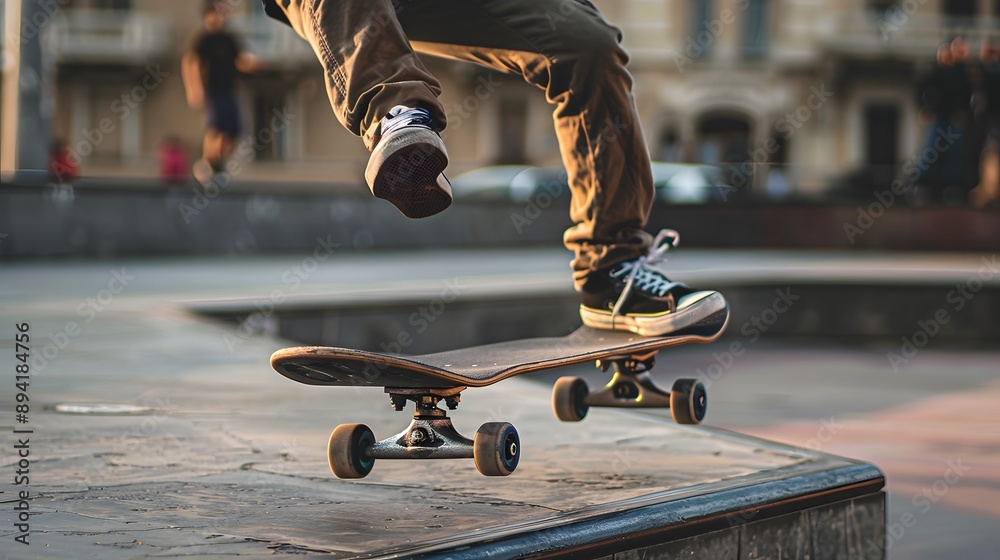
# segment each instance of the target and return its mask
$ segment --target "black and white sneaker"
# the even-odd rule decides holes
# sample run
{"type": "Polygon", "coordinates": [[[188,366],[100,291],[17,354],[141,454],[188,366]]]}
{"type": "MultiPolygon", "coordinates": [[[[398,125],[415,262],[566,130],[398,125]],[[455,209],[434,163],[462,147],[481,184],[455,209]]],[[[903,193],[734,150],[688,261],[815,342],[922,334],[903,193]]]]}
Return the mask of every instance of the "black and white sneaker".
{"type": "Polygon", "coordinates": [[[409,218],[421,218],[436,214],[448,208],[452,201],[452,189],[449,181],[442,173],[448,162],[447,150],[434,125],[431,115],[426,109],[397,105],[379,123],[375,136],[375,143],[365,174],[366,181],[374,196],[389,201],[402,213],[409,218]]]}
{"type": "Polygon", "coordinates": [[[679,243],[679,235],[674,230],[662,230],[656,237],[648,255],[593,273],[585,285],[580,313],[584,324],[593,328],[627,331],[644,336],[663,336],[682,330],[726,309],[728,303],[718,291],[694,290],[682,283],[669,280],[657,266],[665,263],[667,250],[679,243]]]}

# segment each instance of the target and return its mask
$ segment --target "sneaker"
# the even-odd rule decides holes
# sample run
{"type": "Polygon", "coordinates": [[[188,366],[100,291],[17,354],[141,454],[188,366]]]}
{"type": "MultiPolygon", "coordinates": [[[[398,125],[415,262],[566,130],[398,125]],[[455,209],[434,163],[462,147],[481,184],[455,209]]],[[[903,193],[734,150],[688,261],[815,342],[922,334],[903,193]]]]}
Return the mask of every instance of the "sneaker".
{"type": "Polygon", "coordinates": [[[403,214],[410,218],[421,218],[436,214],[446,209],[452,203],[452,191],[450,183],[442,173],[448,162],[447,149],[434,127],[430,112],[422,108],[410,108],[400,105],[393,108],[380,122],[375,137],[376,141],[364,176],[374,196],[389,201],[403,214]]]}
{"type": "Polygon", "coordinates": [[[627,331],[643,336],[665,336],[692,326],[725,309],[728,305],[724,297],[717,291],[694,290],[682,283],[669,280],[657,266],[665,263],[667,250],[678,245],[679,235],[674,230],[662,230],[656,237],[649,255],[593,273],[585,285],[580,312],[584,325],[594,328],[627,331]]]}

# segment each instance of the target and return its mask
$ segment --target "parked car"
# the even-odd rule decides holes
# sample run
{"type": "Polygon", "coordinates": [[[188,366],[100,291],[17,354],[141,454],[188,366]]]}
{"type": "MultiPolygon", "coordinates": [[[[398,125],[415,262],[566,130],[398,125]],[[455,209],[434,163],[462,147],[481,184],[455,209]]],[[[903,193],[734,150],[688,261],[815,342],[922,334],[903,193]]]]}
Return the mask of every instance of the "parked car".
{"type": "MultiPolygon", "coordinates": [[[[478,200],[505,200],[522,202],[530,200],[545,193],[556,199],[568,194],[567,174],[561,166],[543,167],[520,165],[502,165],[479,168],[459,175],[451,180],[455,198],[478,200]]],[[[653,162],[652,170],[657,199],[673,203],[704,203],[716,200],[724,200],[733,188],[724,183],[722,169],[711,165],[653,162]]]]}
{"type": "Polygon", "coordinates": [[[723,170],[715,166],[704,164],[696,164],[653,162],[652,166],[653,176],[657,199],[673,203],[691,203],[696,204],[710,202],[714,200],[725,200],[735,188],[727,185],[723,179],[723,170]]]}
{"type": "Polygon", "coordinates": [[[473,200],[506,200],[518,202],[525,202],[545,193],[554,198],[558,198],[568,191],[566,174],[562,167],[543,167],[516,165],[503,165],[480,168],[459,175],[452,179],[452,185],[455,198],[473,200]]]}

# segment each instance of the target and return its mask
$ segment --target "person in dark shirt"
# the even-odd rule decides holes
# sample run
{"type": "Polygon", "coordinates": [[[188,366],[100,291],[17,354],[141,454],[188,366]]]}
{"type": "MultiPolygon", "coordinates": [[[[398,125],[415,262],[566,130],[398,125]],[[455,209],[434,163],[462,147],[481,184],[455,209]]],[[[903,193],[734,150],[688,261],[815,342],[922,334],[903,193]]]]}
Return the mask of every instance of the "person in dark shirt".
{"type": "Polygon", "coordinates": [[[971,94],[971,88],[967,75],[968,48],[964,38],[958,37],[951,41],[942,43],[937,49],[937,66],[919,83],[918,98],[924,120],[929,126],[918,162],[919,174],[914,181],[919,188],[931,188],[936,198],[945,198],[946,194],[955,191],[962,182],[962,165],[971,94]]]}
{"type": "Polygon", "coordinates": [[[972,60],[969,42],[964,36],[957,36],[950,42],[954,64],[951,82],[952,112],[952,120],[961,131],[960,144],[953,146],[958,152],[952,162],[953,168],[946,173],[956,178],[950,190],[945,193],[945,201],[955,204],[961,204],[967,200],[969,191],[978,183],[979,165],[979,155],[983,147],[985,134],[974,118],[973,103],[973,92],[979,81],[979,65],[972,60]]]}
{"type": "Polygon", "coordinates": [[[917,100],[925,120],[934,121],[940,116],[946,116],[950,111],[950,103],[949,96],[946,86],[953,64],[950,43],[946,42],[938,46],[935,67],[919,81],[917,100]]]}
{"type": "Polygon", "coordinates": [[[980,155],[979,167],[980,173],[978,186],[970,193],[971,202],[978,207],[1000,204],[1000,48],[988,39],[983,41],[980,52],[980,84],[977,101],[974,105],[977,113],[976,118],[984,127],[984,145],[980,155]]]}
{"type": "Polygon", "coordinates": [[[188,102],[192,108],[204,108],[207,127],[203,143],[203,157],[194,166],[195,177],[204,184],[211,180],[212,176],[220,171],[225,160],[232,152],[236,140],[242,133],[242,117],[236,93],[237,80],[240,73],[250,73],[259,70],[260,64],[254,56],[242,50],[236,38],[223,28],[229,9],[225,3],[217,0],[210,0],[205,3],[204,16],[204,31],[195,40],[192,47],[182,60],[182,71],[188,102]]]}

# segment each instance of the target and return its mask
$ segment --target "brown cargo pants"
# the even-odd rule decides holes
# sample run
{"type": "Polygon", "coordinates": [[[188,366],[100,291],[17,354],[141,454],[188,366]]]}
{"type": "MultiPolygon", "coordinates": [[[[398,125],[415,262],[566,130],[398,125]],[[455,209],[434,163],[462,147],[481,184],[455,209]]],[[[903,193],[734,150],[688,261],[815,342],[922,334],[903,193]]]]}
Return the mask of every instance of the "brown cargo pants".
{"type": "Polygon", "coordinates": [[[413,51],[476,63],[522,77],[545,91],[548,102],[556,106],[552,116],[572,195],[570,217],[576,224],[564,233],[564,244],[576,254],[572,264],[577,289],[581,289],[588,273],[647,253],[652,238],[644,231],[654,194],[649,157],[631,91],[632,79],[625,67],[628,57],[620,45],[621,31],[607,22],[589,1],[569,0],[275,0],[292,27],[311,44],[325,70],[327,91],[336,117],[348,130],[362,137],[370,150],[376,123],[395,105],[427,107],[438,122],[446,123],[446,114],[438,98],[442,87],[415,55],[413,51]]]}

